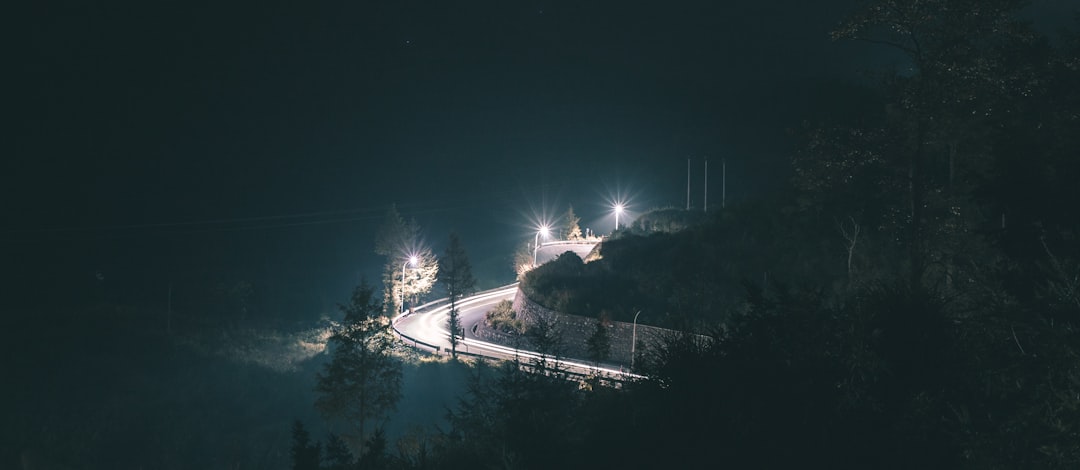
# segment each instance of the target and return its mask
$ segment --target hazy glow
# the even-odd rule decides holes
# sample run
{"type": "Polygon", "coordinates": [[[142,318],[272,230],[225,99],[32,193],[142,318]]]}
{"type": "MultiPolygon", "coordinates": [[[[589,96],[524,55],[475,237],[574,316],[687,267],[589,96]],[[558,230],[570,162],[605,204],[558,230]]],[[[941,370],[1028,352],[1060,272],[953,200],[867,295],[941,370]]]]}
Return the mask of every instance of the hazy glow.
{"type": "Polygon", "coordinates": [[[636,200],[640,204],[639,199],[642,195],[630,190],[622,185],[618,185],[618,187],[607,187],[605,192],[600,193],[603,202],[600,207],[606,207],[607,211],[605,215],[606,218],[614,219],[615,224],[613,230],[616,230],[633,220],[634,214],[633,208],[636,200]]]}
{"type": "Polygon", "coordinates": [[[406,267],[408,266],[417,267],[419,260],[419,256],[415,253],[409,255],[407,261],[403,263],[399,299],[399,313],[404,313],[404,301],[406,285],[406,267]]]}
{"type": "Polygon", "coordinates": [[[537,259],[537,253],[539,245],[539,238],[541,235],[546,239],[550,233],[550,229],[548,225],[541,225],[534,237],[534,244],[533,265],[535,268],[537,259]]]}

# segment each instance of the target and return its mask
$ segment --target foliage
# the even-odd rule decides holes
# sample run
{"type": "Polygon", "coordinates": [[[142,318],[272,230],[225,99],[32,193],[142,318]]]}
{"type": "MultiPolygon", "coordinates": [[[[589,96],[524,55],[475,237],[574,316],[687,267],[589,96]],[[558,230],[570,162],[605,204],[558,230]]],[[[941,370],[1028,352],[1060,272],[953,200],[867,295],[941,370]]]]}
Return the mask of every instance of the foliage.
{"type": "Polygon", "coordinates": [[[520,287],[530,299],[556,311],[595,318],[601,310],[609,312],[613,320],[630,322],[638,309],[647,312],[651,324],[670,328],[687,329],[723,321],[743,304],[741,283],[742,279],[761,279],[765,276],[807,279],[816,278],[831,279],[840,284],[846,265],[846,256],[839,251],[840,245],[821,251],[823,242],[818,233],[834,234],[835,228],[786,209],[766,208],[763,203],[732,206],[699,224],[678,232],[642,234],[633,232],[616,239],[606,240],[597,247],[602,256],[586,264],[569,252],[527,273],[520,287]]]}
{"type": "Polygon", "coordinates": [[[326,470],[347,470],[351,469],[354,463],[354,458],[345,441],[335,434],[330,434],[325,445],[324,464],[322,468],[326,470]]]}
{"type": "Polygon", "coordinates": [[[386,256],[393,256],[397,255],[402,247],[401,242],[408,238],[408,228],[405,221],[397,210],[396,205],[392,204],[387,210],[383,222],[376,231],[375,240],[374,252],[379,255],[386,256]]]}
{"type": "MultiPolygon", "coordinates": [[[[1076,155],[1080,73],[1075,50],[1056,48],[1014,19],[1021,1],[879,0],[843,24],[834,36],[885,44],[906,54],[912,68],[891,72],[869,96],[871,112],[837,122],[807,124],[802,151],[793,158],[792,191],[700,217],[672,209],[653,213],[599,248],[604,255],[587,264],[571,252],[526,274],[521,287],[531,299],[563,312],[595,316],[605,311],[626,322],[637,308],[648,311],[654,322],[703,334],[676,333],[643,352],[639,370],[645,377],[610,389],[597,380],[579,384],[546,360],[479,367],[468,393],[450,414],[450,428],[432,440],[431,467],[570,468],[696,468],[721,465],[747,468],[1080,468],[1080,221],[1059,202],[1078,200],[1076,155]],[[635,452],[597,453],[614,447],[635,452]]],[[[527,331],[533,349],[558,356],[560,335],[551,319],[542,316],[527,331]]],[[[589,344],[595,362],[602,360],[604,324],[599,320],[589,344]]]]}
{"type": "Polygon", "coordinates": [[[526,273],[530,271],[533,267],[533,259],[534,253],[531,240],[521,243],[513,253],[512,258],[513,267],[517,280],[521,281],[526,273]]]}
{"type": "Polygon", "coordinates": [[[319,442],[312,443],[309,434],[303,425],[302,421],[296,420],[293,425],[292,432],[292,441],[291,456],[293,461],[292,470],[320,470],[321,456],[322,447],[319,442]]]}
{"type": "Polygon", "coordinates": [[[391,315],[402,309],[402,298],[418,302],[422,296],[430,292],[436,281],[438,273],[438,262],[432,251],[422,243],[421,229],[415,220],[406,221],[392,204],[388,210],[385,217],[376,234],[374,251],[385,259],[382,276],[383,290],[383,302],[384,314],[391,315]],[[409,258],[416,255],[417,261],[415,266],[408,264],[409,258]]]}
{"type": "Polygon", "coordinates": [[[452,232],[449,237],[449,243],[444,256],[440,261],[440,269],[443,274],[440,279],[446,289],[450,303],[448,323],[452,355],[456,359],[456,350],[462,330],[460,323],[457,302],[474,291],[476,283],[472,273],[471,264],[464,247],[457,234],[452,232]]]}
{"type": "Polygon", "coordinates": [[[541,355],[537,365],[546,369],[549,365],[549,358],[555,361],[562,356],[564,345],[562,338],[562,333],[555,319],[551,317],[541,315],[531,321],[526,328],[525,335],[533,350],[541,355]]]}
{"type": "Polygon", "coordinates": [[[572,206],[570,206],[564,218],[565,222],[565,239],[570,240],[578,240],[582,238],[582,231],[579,225],[580,219],[575,213],[572,206]]]}
{"type": "Polygon", "coordinates": [[[426,468],[458,468],[465,466],[528,468],[660,467],[693,468],[722,459],[729,467],[747,468],[1074,468],[1077,462],[1078,400],[1080,367],[1077,357],[1079,307],[1068,307],[1072,320],[1054,326],[1037,319],[1042,299],[1026,305],[1036,317],[1019,316],[1011,300],[997,305],[976,318],[968,316],[936,291],[913,291],[902,277],[892,283],[861,287],[838,294],[778,284],[744,284],[747,309],[707,337],[675,333],[650,350],[640,370],[648,378],[611,389],[592,381],[587,388],[544,366],[507,362],[496,368],[478,364],[467,393],[449,416],[450,427],[432,439],[426,468]],[[663,451],[596,453],[597,448],[663,449],[663,451]]]}
{"type": "Polygon", "coordinates": [[[424,247],[412,252],[417,259],[415,266],[402,259],[401,271],[397,272],[392,282],[392,291],[397,293],[400,299],[404,296],[405,303],[419,303],[421,297],[431,291],[438,279],[439,266],[438,261],[430,248],[424,247]]]}
{"type": "Polygon", "coordinates": [[[385,469],[392,468],[387,453],[387,440],[383,429],[379,428],[370,436],[365,444],[363,453],[362,453],[358,462],[358,467],[366,469],[385,469]]]}
{"type": "Polygon", "coordinates": [[[524,372],[519,364],[510,362],[496,369],[481,365],[470,382],[468,391],[458,407],[449,413],[450,428],[437,452],[444,468],[458,468],[479,463],[510,468],[564,468],[575,461],[574,444],[580,442],[582,429],[574,425],[579,424],[576,412],[583,411],[584,404],[575,384],[562,377],[524,372]]]}
{"type": "Polygon", "coordinates": [[[980,256],[968,236],[994,226],[1003,228],[1009,218],[1023,226],[1046,213],[1043,196],[1051,197],[1059,186],[1053,181],[1038,181],[1043,171],[1076,167],[1059,150],[1078,143],[1073,133],[1061,131],[1076,124],[1076,117],[1057,111],[1077,104],[1075,91],[1062,93],[1063,81],[1077,77],[1065,71],[1064,60],[1016,14],[1027,2],[1011,0],[975,1],[932,1],[884,0],[869,2],[834,33],[834,37],[882,44],[906,55],[910,68],[889,73],[883,82],[882,112],[860,123],[825,126],[812,132],[806,151],[795,160],[799,184],[825,205],[819,207],[839,219],[854,216],[879,233],[882,240],[899,240],[909,283],[949,282],[968,273],[961,273],[971,258],[980,256]]]}
{"type": "Polygon", "coordinates": [[[387,318],[381,315],[381,304],[373,298],[374,290],[364,281],[354,290],[350,304],[339,306],[345,318],[330,339],[332,347],[331,360],[317,376],[316,390],[319,395],[314,406],[329,420],[344,422],[350,428],[346,434],[358,448],[367,437],[368,423],[381,424],[396,407],[401,395],[402,364],[391,355],[396,343],[390,330],[387,318]]]}
{"type": "Polygon", "coordinates": [[[494,329],[505,333],[520,334],[525,330],[523,321],[517,316],[517,312],[512,309],[512,302],[507,299],[496,304],[494,308],[485,314],[486,325],[494,329]]]}
{"type": "Polygon", "coordinates": [[[597,365],[609,357],[611,349],[611,335],[607,330],[609,326],[605,324],[602,318],[596,322],[594,331],[586,340],[589,359],[593,361],[597,365]]]}
{"type": "Polygon", "coordinates": [[[684,210],[675,208],[663,208],[646,211],[637,217],[629,227],[636,233],[653,233],[657,232],[672,233],[680,231],[702,223],[705,216],[705,212],[684,210]]]}

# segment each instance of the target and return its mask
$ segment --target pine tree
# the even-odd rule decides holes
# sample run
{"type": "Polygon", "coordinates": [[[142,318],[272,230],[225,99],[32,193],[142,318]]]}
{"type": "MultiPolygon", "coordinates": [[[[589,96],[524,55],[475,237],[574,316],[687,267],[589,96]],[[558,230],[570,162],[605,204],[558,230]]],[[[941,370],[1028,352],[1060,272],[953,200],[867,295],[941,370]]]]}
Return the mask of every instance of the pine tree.
{"type": "Polygon", "coordinates": [[[295,420],[292,429],[292,436],[293,444],[291,450],[291,454],[293,461],[292,470],[320,470],[320,458],[321,448],[318,442],[312,443],[309,434],[300,420],[295,420]]]}
{"type": "Polygon", "coordinates": [[[411,299],[415,302],[422,296],[430,292],[437,278],[438,262],[431,250],[423,246],[421,228],[415,220],[406,221],[397,210],[395,205],[390,205],[383,222],[376,234],[375,253],[385,258],[382,276],[383,290],[383,312],[390,317],[402,309],[402,300],[411,299]],[[417,262],[414,266],[408,261],[411,256],[416,256],[417,262]]]}
{"type": "Polygon", "coordinates": [[[317,376],[316,391],[319,395],[314,406],[329,420],[343,420],[352,429],[346,434],[355,443],[361,443],[367,438],[366,431],[368,422],[380,423],[394,410],[401,396],[402,364],[391,355],[395,344],[388,318],[381,315],[382,306],[374,297],[374,290],[364,281],[354,290],[350,304],[338,306],[345,316],[341,325],[329,339],[333,349],[331,360],[317,376]]]}
{"type": "Polygon", "coordinates": [[[587,338],[586,343],[589,357],[598,368],[599,363],[608,358],[610,354],[611,344],[611,338],[604,321],[599,318],[595,325],[594,332],[587,338]]]}
{"type": "Polygon", "coordinates": [[[325,448],[325,460],[327,464],[324,468],[326,470],[347,470],[352,468],[354,460],[353,456],[345,442],[338,436],[334,434],[330,434],[327,440],[325,448]]]}
{"type": "Polygon", "coordinates": [[[575,213],[571,204],[566,215],[566,238],[569,240],[578,240],[582,238],[582,232],[579,225],[580,219],[575,213]]]}
{"type": "Polygon", "coordinates": [[[563,335],[562,331],[554,317],[538,315],[526,331],[527,338],[536,352],[540,353],[540,357],[532,363],[540,373],[560,372],[559,361],[562,356],[564,348],[563,335]]]}
{"type": "Polygon", "coordinates": [[[388,443],[383,429],[378,427],[365,444],[364,451],[359,460],[358,467],[365,469],[370,469],[375,470],[388,468],[392,468],[391,462],[388,459],[387,451],[388,443]]]}
{"type": "Polygon", "coordinates": [[[449,238],[449,243],[445,255],[440,261],[440,270],[442,274],[440,280],[446,288],[450,302],[450,309],[448,323],[452,355],[455,359],[460,335],[462,331],[457,304],[459,300],[473,292],[476,282],[471,270],[471,265],[466,252],[457,234],[452,232],[449,238]]]}
{"type": "MultiPolygon", "coordinates": [[[[1044,87],[1050,82],[1044,74],[1047,51],[1017,15],[1027,2],[1012,0],[878,0],[867,2],[832,34],[834,38],[857,40],[882,45],[906,56],[909,68],[886,74],[884,113],[855,127],[828,128],[813,135],[809,152],[797,160],[796,175],[805,189],[846,189],[852,196],[840,199],[845,211],[833,215],[838,219],[856,217],[864,227],[883,227],[891,231],[881,236],[905,250],[908,283],[914,287],[934,284],[940,279],[951,289],[952,280],[972,276],[962,271],[986,255],[967,239],[967,234],[997,228],[1000,212],[1031,195],[998,199],[1003,192],[992,184],[1001,175],[1023,174],[1009,164],[1022,159],[1025,168],[1034,168],[1042,157],[1037,140],[1029,141],[1020,152],[1010,155],[1012,142],[1025,140],[1028,131],[1050,123],[1048,108],[1036,103],[1044,96],[1060,99],[1044,87]],[[870,225],[868,217],[877,211],[879,220],[870,225]],[[1034,118],[1040,126],[1028,125],[1034,118]]],[[[1029,214],[1033,210],[1017,210],[1016,214],[1029,214]]]]}
{"type": "Polygon", "coordinates": [[[406,223],[397,210],[395,205],[391,205],[388,209],[383,222],[376,233],[374,251],[385,259],[382,276],[383,290],[383,306],[385,314],[392,315],[400,309],[395,294],[395,280],[401,268],[399,259],[405,251],[405,242],[408,230],[406,223]]]}

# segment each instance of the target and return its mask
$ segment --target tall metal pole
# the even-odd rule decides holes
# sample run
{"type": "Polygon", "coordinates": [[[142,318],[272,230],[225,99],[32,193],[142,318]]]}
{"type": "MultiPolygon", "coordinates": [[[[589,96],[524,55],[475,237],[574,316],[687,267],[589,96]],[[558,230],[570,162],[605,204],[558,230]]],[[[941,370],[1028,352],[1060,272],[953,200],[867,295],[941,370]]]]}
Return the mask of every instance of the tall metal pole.
{"type": "Polygon", "coordinates": [[[690,160],[688,157],[687,164],[687,195],[686,210],[690,210],[690,160]]]}
{"type": "Polygon", "coordinates": [[[641,312],[640,309],[635,315],[633,321],[632,338],[631,361],[631,370],[633,370],[635,357],[636,339],[636,323],[638,316],[641,312]]]}
{"type": "Polygon", "coordinates": [[[722,208],[726,208],[726,159],[722,159],[722,208]]]}
{"type": "Polygon", "coordinates": [[[400,309],[399,313],[404,313],[404,305],[403,300],[405,288],[405,282],[406,266],[409,262],[407,259],[403,264],[402,269],[402,273],[401,292],[399,298],[399,305],[400,309]]]}
{"type": "Polygon", "coordinates": [[[534,252],[533,265],[535,268],[536,264],[537,256],[538,242],[538,238],[540,234],[540,231],[537,231],[534,237],[534,252]]]}

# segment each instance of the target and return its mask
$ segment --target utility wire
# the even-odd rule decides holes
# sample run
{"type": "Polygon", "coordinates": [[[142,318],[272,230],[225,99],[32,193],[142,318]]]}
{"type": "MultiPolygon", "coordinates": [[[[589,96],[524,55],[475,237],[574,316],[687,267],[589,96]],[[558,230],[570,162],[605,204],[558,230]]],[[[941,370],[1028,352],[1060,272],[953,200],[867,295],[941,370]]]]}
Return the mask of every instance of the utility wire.
{"type": "MultiPolygon", "coordinates": [[[[127,236],[144,234],[148,231],[158,234],[187,234],[272,229],[376,220],[384,217],[388,204],[339,210],[243,217],[210,219],[203,220],[91,226],[25,228],[0,231],[0,237],[24,235],[100,234],[110,231],[112,236],[126,236],[122,232],[129,232],[127,236]],[[248,224],[275,221],[280,223],[248,224]]],[[[453,198],[431,198],[400,203],[395,205],[409,216],[461,210],[476,206],[481,202],[503,201],[515,195],[516,190],[501,190],[473,196],[453,198]]],[[[547,189],[550,185],[537,185],[538,188],[547,189]]]]}

